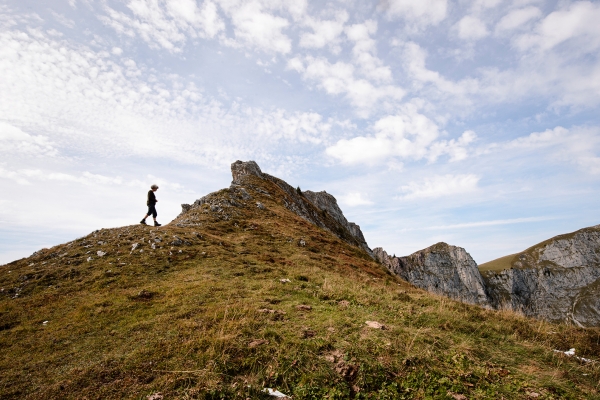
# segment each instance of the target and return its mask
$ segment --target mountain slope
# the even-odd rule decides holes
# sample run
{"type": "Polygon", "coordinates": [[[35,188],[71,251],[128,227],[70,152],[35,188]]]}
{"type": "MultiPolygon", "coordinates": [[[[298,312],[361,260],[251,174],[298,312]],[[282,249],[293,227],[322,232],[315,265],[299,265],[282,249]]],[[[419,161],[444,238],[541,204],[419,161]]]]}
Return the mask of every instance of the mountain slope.
{"type": "Polygon", "coordinates": [[[0,399],[142,399],[159,391],[166,399],[269,398],[259,390],[271,386],[298,399],[391,398],[499,398],[598,398],[599,364],[581,363],[552,351],[575,347],[578,355],[594,359],[600,352],[600,331],[532,321],[511,313],[491,311],[434,296],[395,277],[372,258],[356,229],[343,221],[332,207],[328,212],[279,179],[243,171],[256,169],[249,163],[233,164],[234,185],[183,207],[183,213],[167,226],[156,228],[138,225],[97,231],[68,243],[44,250],[0,268],[0,399]]]}

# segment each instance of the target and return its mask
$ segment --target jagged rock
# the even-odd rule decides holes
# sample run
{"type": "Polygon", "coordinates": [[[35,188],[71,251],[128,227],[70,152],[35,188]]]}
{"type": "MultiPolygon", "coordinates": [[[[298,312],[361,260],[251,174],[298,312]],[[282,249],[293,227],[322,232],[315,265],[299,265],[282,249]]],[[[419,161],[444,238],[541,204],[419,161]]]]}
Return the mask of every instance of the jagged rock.
{"type": "Polygon", "coordinates": [[[375,248],[373,251],[377,259],[393,273],[416,286],[431,292],[442,295],[467,303],[489,306],[489,302],[482,277],[476,263],[464,249],[444,243],[439,243],[405,257],[391,257],[381,248],[375,248]]]}
{"type": "Polygon", "coordinates": [[[337,221],[341,225],[348,230],[353,237],[357,239],[363,249],[372,255],[372,251],[368,246],[361,230],[359,226],[352,222],[348,222],[338,205],[335,197],[325,191],[315,192],[308,190],[303,192],[304,196],[316,206],[337,221]]]}
{"type": "Polygon", "coordinates": [[[243,177],[249,175],[253,175],[262,178],[263,176],[262,172],[256,162],[252,161],[244,162],[238,160],[231,164],[231,168],[233,179],[234,184],[243,184],[243,177]]]}
{"type": "MultiPolygon", "coordinates": [[[[231,211],[232,207],[245,207],[252,198],[247,190],[251,190],[270,197],[274,195],[247,177],[256,177],[274,183],[283,191],[277,199],[282,202],[285,207],[307,221],[333,233],[341,239],[366,251],[370,256],[374,258],[372,251],[369,247],[359,226],[347,221],[333,196],[325,192],[315,192],[307,191],[302,193],[284,181],[261,171],[260,167],[253,161],[244,162],[239,160],[231,164],[231,169],[233,180],[230,187],[207,195],[197,200],[192,204],[182,204],[182,212],[174,221],[176,226],[191,226],[198,223],[198,218],[191,212],[207,204],[209,209],[203,208],[203,212],[212,212],[222,219],[227,220],[236,214],[231,211]]],[[[260,202],[255,202],[256,207],[262,210],[267,208],[260,202]]]]}
{"type": "Polygon", "coordinates": [[[600,325],[600,225],[582,229],[573,233],[554,237],[513,256],[507,263],[508,268],[500,271],[486,271],[482,273],[493,307],[500,309],[508,309],[520,312],[526,315],[552,321],[569,321],[584,327],[600,325]]]}

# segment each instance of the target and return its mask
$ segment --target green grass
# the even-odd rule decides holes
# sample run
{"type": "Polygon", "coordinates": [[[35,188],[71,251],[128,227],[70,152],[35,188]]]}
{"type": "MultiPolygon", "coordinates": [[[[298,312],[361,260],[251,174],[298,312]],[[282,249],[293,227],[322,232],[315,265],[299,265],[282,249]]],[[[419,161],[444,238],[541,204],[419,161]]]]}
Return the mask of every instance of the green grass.
{"type": "Polygon", "coordinates": [[[512,263],[514,258],[518,253],[512,254],[478,265],[478,267],[481,272],[486,271],[501,271],[506,269],[510,269],[512,267],[512,263]]]}
{"type": "Polygon", "coordinates": [[[471,399],[524,399],[534,392],[542,399],[599,399],[600,370],[597,363],[583,364],[552,351],[575,347],[579,356],[596,359],[600,351],[600,332],[596,329],[584,329],[531,320],[512,313],[486,310],[428,294],[391,275],[362,251],[296,216],[283,206],[278,188],[268,182],[253,182],[269,192],[269,196],[248,189],[253,198],[246,206],[215,213],[202,206],[162,228],[135,226],[99,231],[74,241],[0,267],[0,377],[0,399],[142,399],[159,391],[168,399],[224,399],[269,398],[260,390],[271,386],[298,399],[451,399],[460,393],[471,399]],[[189,227],[175,226],[183,217],[202,225],[189,227]],[[386,326],[384,330],[368,328],[365,321],[378,321],[386,326]],[[256,208],[251,201],[262,202],[267,210],[256,208]],[[184,242],[180,245],[171,245],[175,235],[184,242]],[[132,243],[144,243],[132,252],[132,243]],[[108,254],[97,258],[98,249],[108,254]]]}

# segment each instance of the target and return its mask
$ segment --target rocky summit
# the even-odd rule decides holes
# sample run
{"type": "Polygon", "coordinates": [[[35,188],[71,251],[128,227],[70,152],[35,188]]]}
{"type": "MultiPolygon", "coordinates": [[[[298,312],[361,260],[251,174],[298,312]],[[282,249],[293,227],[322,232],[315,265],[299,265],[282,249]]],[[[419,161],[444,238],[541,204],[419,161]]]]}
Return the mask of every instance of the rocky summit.
{"type": "MultiPolygon", "coordinates": [[[[515,312],[482,307],[482,284],[473,261],[463,249],[441,243],[399,260],[378,249],[371,252],[358,225],[348,222],[333,196],[325,192],[302,191],[262,171],[255,161],[232,163],[232,184],[182,206],[182,212],[171,222],[160,227],[133,225],[99,230],[0,267],[0,399],[131,399],[154,400],[179,399],[253,399],[292,398],[296,400],[337,399],[516,399],[599,398],[600,362],[600,330],[533,320],[515,312]],[[455,293],[454,300],[417,288],[418,284],[438,294],[455,293]]],[[[565,258],[547,250],[539,256],[559,260],[565,258]]],[[[563,256],[570,247],[559,245],[563,256]]]]}

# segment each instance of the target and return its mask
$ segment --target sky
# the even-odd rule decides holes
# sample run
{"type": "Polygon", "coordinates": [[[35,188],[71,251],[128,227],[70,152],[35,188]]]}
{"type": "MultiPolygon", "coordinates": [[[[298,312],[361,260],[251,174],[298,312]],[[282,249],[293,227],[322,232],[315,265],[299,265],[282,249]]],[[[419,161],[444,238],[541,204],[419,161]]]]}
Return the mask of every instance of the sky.
{"type": "Polygon", "coordinates": [[[407,255],[441,241],[466,248],[478,264],[519,251],[550,237],[600,223],[600,1],[501,0],[442,0],[318,1],[296,0],[1,0],[0,9],[0,263],[6,263],[103,228],[135,224],[144,216],[146,195],[151,184],[158,184],[158,221],[165,225],[179,214],[182,205],[231,184],[230,164],[237,160],[255,160],[263,170],[305,190],[333,193],[347,218],[361,226],[370,247],[383,247],[389,254],[407,255]]]}

